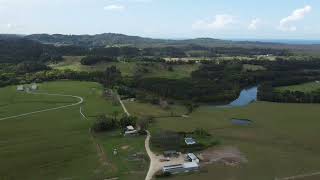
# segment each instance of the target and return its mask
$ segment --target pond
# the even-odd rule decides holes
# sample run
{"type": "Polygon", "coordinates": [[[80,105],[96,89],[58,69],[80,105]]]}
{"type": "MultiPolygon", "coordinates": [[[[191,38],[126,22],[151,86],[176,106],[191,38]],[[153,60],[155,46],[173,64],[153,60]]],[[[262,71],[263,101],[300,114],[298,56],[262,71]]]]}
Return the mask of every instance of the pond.
{"type": "Polygon", "coordinates": [[[237,125],[246,126],[251,124],[253,122],[251,120],[245,119],[233,119],[231,120],[232,124],[237,125]]]}
{"type": "Polygon", "coordinates": [[[253,102],[257,101],[257,99],[258,87],[253,87],[251,88],[242,90],[238,98],[229,104],[229,106],[234,107],[238,107],[245,106],[253,102]]]}

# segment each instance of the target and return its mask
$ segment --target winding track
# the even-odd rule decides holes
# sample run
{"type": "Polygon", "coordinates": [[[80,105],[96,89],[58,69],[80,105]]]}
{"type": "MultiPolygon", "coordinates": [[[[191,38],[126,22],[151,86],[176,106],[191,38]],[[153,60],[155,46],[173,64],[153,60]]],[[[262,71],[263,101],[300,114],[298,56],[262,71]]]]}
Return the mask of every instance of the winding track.
{"type": "MultiPolygon", "coordinates": [[[[27,92],[27,93],[31,94],[42,95],[55,96],[66,97],[70,97],[75,98],[79,100],[77,103],[75,103],[68,105],[61,106],[53,108],[46,109],[42,110],[36,111],[31,112],[18,115],[6,117],[4,118],[0,118],[0,121],[22,117],[34,114],[46,112],[55,110],[62,109],[79,105],[83,103],[84,99],[82,97],[78,96],[69,95],[59,94],[41,93],[27,92]]],[[[82,112],[82,108],[80,106],[80,114],[86,119],[82,112]]]]}
{"type": "Polygon", "coordinates": [[[151,180],[153,176],[156,172],[157,171],[156,167],[158,166],[155,165],[156,161],[155,154],[151,151],[150,146],[150,140],[151,136],[149,131],[147,131],[147,138],[145,140],[145,148],[149,157],[150,161],[149,168],[147,174],[145,178],[145,180],[151,180]]]}

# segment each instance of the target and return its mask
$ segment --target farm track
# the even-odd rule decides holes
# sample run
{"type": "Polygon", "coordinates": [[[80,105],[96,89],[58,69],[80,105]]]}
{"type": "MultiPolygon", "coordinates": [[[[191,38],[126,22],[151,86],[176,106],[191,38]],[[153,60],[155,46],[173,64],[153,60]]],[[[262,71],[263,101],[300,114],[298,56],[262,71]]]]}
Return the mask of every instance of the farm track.
{"type": "MultiPolygon", "coordinates": [[[[70,95],[58,94],[42,93],[26,92],[30,94],[41,95],[55,96],[66,97],[70,97],[78,99],[79,101],[75,103],[67,105],[57,107],[53,108],[50,108],[42,110],[35,111],[31,112],[8,117],[0,118],[0,121],[22,117],[31,115],[46,112],[56,110],[62,109],[75,106],[82,104],[84,100],[83,98],[79,96],[70,95]]],[[[83,115],[82,111],[82,108],[80,106],[80,113],[86,120],[87,118],[83,115]]]]}
{"type": "MultiPolygon", "coordinates": [[[[149,168],[145,178],[145,180],[151,180],[156,171],[157,166],[154,164],[156,163],[155,154],[151,151],[150,146],[150,141],[151,135],[149,131],[147,131],[147,136],[145,140],[145,148],[150,160],[149,168]]],[[[119,95],[117,93],[117,97],[123,109],[127,116],[130,116],[130,114],[124,104],[119,95]]]]}
{"type": "Polygon", "coordinates": [[[320,172],[314,172],[316,173],[304,174],[298,175],[289,177],[281,178],[275,178],[275,180],[292,180],[301,179],[309,177],[316,176],[320,175],[320,172]]]}

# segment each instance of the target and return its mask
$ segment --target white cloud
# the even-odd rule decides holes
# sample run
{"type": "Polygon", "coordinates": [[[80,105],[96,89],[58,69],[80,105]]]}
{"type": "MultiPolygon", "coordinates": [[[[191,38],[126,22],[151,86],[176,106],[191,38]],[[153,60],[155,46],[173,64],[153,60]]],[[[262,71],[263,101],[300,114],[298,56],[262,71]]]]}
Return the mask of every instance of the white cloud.
{"type": "Polygon", "coordinates": [[[291,15],[282,19],[281,19],[279,27],[280,30],[285,31],[296,31],[297,29],[298,28],[294,25],[292,25],[292,23],[303,19],[310,11],[311,13],[312,7],[308,5],[303,8],[294,10],[291,15]]]}
{"type": "Polygon", "coordinates": [[[192,26],[193,29],[204,30],[215,30],[222,29],[235,22],[235,20],[234,16],[226,14],[219,14],[218,16],[217,14],[213,20],[205,21],[207,20],[200,20],[194,23],[192,26]]]}
{"type": "Polygon", "coordinates": [[[104,10],[113,11],[122,11],[126,8],[124,6],[120,5],[112,4],[114,5],[109,5],[104,7],[104,10]]]}
{"type": "Polygon", "coordinates": [[[248,30],[253,30],[251,31],[257,30],[259,25],[261,22],[262,21],[258,18],[256,18],[252,20],[248,26],[248,30]]]}

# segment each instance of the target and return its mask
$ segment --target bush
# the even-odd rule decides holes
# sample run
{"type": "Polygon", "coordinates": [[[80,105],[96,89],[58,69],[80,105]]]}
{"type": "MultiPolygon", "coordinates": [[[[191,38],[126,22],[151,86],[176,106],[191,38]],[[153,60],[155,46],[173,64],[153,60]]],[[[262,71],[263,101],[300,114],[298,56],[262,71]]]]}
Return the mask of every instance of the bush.
{"type": "Polygon", "coordinates": [[[115,119],[107,117],[104,115],[99,115],[97,118],[96,122],[93,124],[92,128],[94,132],[103,132],[115,129],[116,127],[117,129],[117,121],[115,119]]]}
{"type": "Polygon", "coordinates": [[[114,62],[118,61],[114,58],[101,56],[86,56],[88,57],[83,57],[85,58],[81,59],[81,64],[84,65],[92,65],[96,64],[100,62],[114,62]]]}
{"type": "Polygon", "coordinates": [[[185,141],[183,141],[183,136],[177,133],[168,131],[161,131],[163,132],[156,133],[156,134],[152,136],[151,141],[152,145],[156,147],[160,148],[164,150],[179,150],[183,145],[181,144],[185,141]]]}
{"type": "Polygon", "coordinates": [[[129,116],[124,116],[120,119],[119,124],[122,129],[124,129],[128,126],[135,126],[137,121],[137,117],[129,116]]]}

